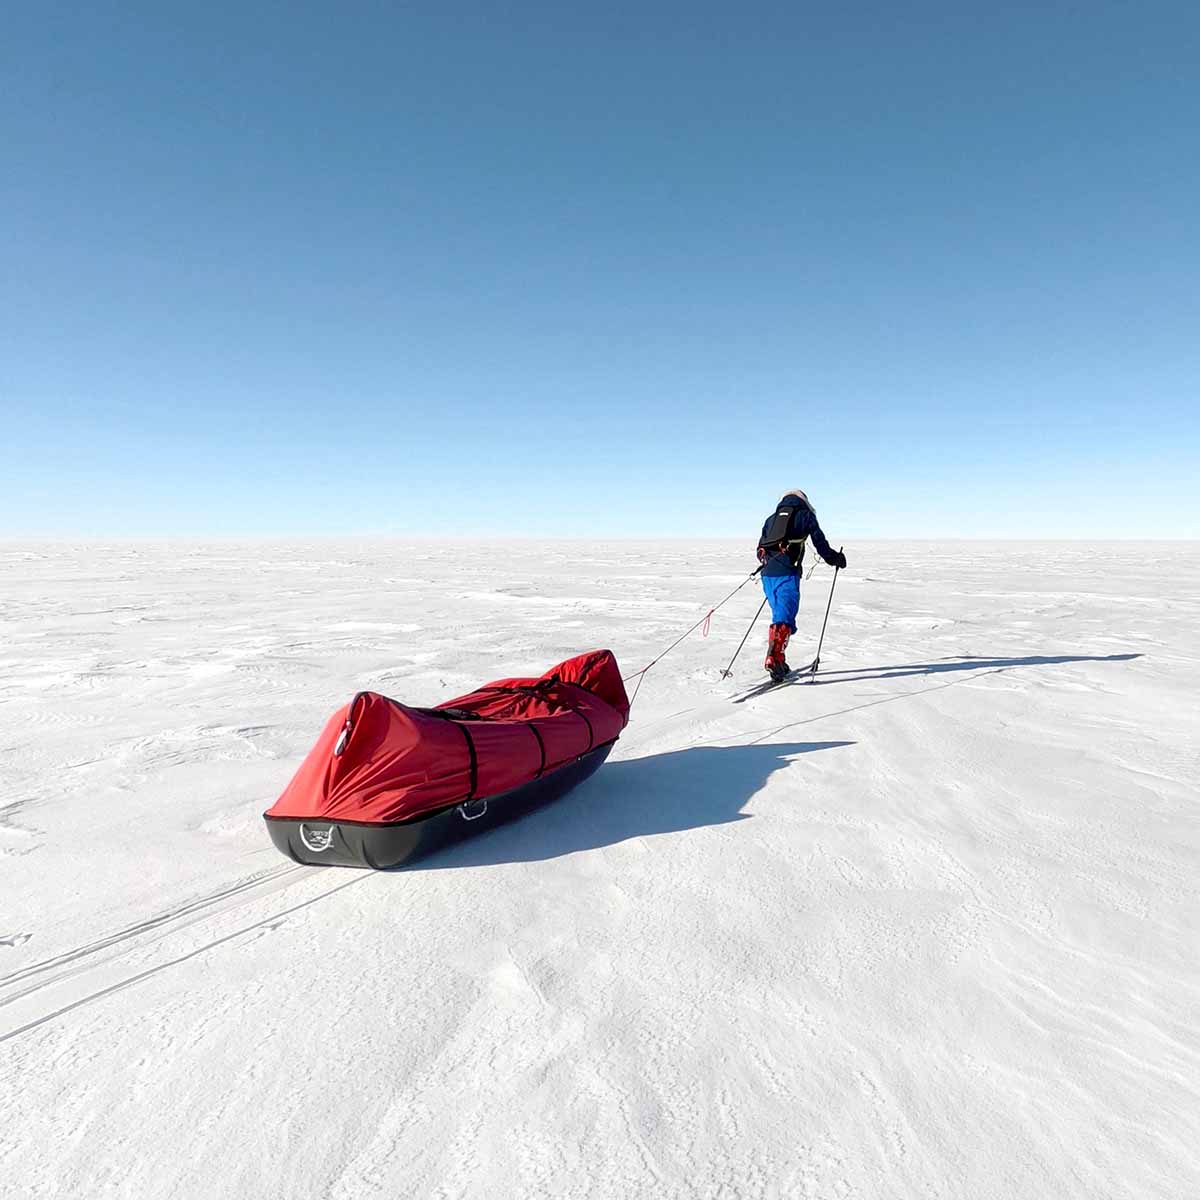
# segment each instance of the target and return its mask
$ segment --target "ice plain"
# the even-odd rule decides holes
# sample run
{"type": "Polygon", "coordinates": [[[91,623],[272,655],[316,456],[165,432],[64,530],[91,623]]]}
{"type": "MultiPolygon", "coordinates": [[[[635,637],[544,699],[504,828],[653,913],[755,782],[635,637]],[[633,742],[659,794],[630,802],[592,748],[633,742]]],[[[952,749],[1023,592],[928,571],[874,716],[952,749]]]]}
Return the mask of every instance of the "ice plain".
{"type": "MultiPolygon", "coordinates": [[[[577,651],[607,645],[632,673],[729,591],[755,565],[740,543],[450,543],[350,539],[312,542],[0,543],[0,1193],[17,1197],[863,1197],[1193,1197],[1200,1186],[1200,543],[893,543],[848,544],[817,680],[735,702],[761,678],[762,622],[728,682],[719,676],[761,598],[752,583],[648,675],[610,764],[558,804],[401,872],[374,873],[300,867],[277,855],[260,821],[331,712],[359,688],[430,704],[502,675],[540,671],[577,651]]],[[[832,573],[820,566],[807,581],[793,662],[811,656],[832,573]]]]}

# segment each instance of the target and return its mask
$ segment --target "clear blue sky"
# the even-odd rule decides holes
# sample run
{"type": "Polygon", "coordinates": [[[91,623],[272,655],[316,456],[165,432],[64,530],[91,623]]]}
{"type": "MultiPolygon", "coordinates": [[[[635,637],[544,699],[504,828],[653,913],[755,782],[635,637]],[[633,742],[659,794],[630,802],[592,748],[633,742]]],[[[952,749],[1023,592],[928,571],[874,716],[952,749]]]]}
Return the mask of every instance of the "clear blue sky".
{"type": "Polygon", "coordinates": [[[3,420],[0,535],[419,533],[750,535],[783,486],[807,485],[830,536],[1200,536],[1200,9],[1193,3],[636,3],[42,3],[8,6],[0,46],[0,401],[3,420]]]}

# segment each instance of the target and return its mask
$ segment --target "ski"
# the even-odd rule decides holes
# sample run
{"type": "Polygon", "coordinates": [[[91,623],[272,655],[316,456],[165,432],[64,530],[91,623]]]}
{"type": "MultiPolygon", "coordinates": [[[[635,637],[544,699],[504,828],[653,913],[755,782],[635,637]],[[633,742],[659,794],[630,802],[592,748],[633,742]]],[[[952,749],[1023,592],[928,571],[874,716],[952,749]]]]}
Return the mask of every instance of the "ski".
{"type": "Polygon", "coordinates": [[[819,665],[819,659],[815,659],[803,667],[792,670],[778,680],[771,679],[751,689],[747,692],[733,699],[733,703],[741,703],[764,694],[778,687],[793,683],[799,682],[805,678],[814,677],[819,665]]]}

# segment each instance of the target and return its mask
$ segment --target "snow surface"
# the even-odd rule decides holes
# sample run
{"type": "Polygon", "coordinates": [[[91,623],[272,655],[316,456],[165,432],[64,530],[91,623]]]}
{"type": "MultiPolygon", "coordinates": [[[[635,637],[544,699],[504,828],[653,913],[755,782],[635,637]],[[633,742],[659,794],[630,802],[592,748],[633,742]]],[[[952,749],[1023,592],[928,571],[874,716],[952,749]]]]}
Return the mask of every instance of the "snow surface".
{"type": "MultiPolygon", "coordinates": [[[[0,545],[0,1193],[16,1197],[1039,1197],[1192,1197],[1200,1194],[1200,968],[1197,685],[1200,681],[1200,544],[878,544],[848,547],[850,570],[839,577],[820,680],[733,702],[759,680],[764,621],[728,682],[719,677],[759,600],[753,583],[649,675],[611,763],[562,802],[406,871],[375,873],[294,866],[273,850],[260,820],[334,708],[363,687],[422,704],[604,644],[632,673],[730,589],[753,564],[740,544],[660,547],[649,543],[456,546],[345,541],[299,545],[0,545]]],[[[793,662],[810,657],[832,573],[822,566],[808,583],[793,662]]]]}

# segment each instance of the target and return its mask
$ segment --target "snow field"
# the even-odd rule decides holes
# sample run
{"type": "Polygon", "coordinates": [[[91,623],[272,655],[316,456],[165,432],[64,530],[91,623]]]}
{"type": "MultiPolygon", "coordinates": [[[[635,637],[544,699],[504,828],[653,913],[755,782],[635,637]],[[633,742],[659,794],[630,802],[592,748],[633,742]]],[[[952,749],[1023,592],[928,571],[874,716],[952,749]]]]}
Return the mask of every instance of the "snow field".
{"type": "MultiPolygon", "coordinates": [[[[847,547],[818,679],[739,701],[759,680],[765,617],[728,682],[719,677],[761,598],[753,582],[649,675],[610,763],[557,805],[403,871],[375,874],[299,867],[276,854],[260,820],[336,706],[362,687],[423,704],[602,645],[630,672],[645,664],[754,566],[743,546],[720,542],[664,551],[652,543],[444,546],[429,543],[329,541],[308,544],[0,544],[0,1193],[17,1197],[1017,1197],[1184,1197],[1200,1194],[1200,914],[1198,879],[1200,545],[884,543],[847,547]]],[[[793,661],[810,658],[832,573],[821,566],[807,582],[793,661]]]]}

